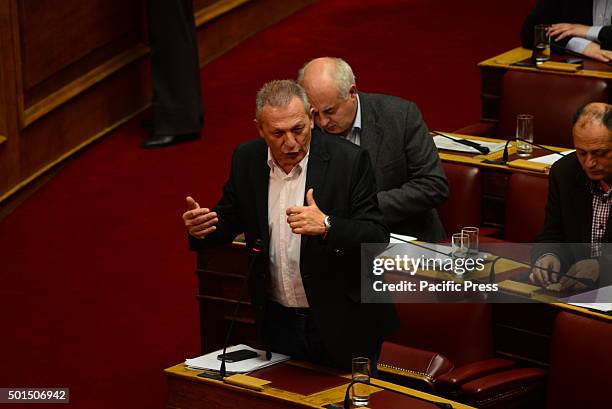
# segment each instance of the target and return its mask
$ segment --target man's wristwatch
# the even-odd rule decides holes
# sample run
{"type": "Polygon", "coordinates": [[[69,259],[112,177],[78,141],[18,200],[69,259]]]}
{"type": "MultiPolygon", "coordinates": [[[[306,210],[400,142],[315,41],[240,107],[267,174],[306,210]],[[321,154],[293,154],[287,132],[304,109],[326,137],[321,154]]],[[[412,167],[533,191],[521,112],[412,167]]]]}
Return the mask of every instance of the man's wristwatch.
{"type": "Polygon", "coordinates": [[[330,216],[325,216],[324,221],[325,230],[325,234],[326,236],[329,232],[331,228],[331,224],[332,225],[330,216]]]}

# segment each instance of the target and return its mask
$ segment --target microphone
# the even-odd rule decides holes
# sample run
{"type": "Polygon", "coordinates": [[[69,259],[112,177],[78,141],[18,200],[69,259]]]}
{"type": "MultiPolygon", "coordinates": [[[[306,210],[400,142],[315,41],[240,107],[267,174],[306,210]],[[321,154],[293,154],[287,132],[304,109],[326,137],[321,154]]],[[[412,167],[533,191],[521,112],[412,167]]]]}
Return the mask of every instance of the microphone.
{"type": "Polygon", "coordinates": [[[454,138],[436,131],[430,131],[432,134],[444,137],[451,140],[455,142],[466,146],[471,147],[477,150],[482,154],[486,155],[486,154],[490,153],[490,149],[488,147],[480,145],[480,144],[472,141],[459,138],[454,138]]]}
{"type": "MultiPolygon", "coordinates": [[[[416,400],[428,403],[433,405],[439,408],[446,409],[451,409],[454,407],[448,403],[435,401],[413,395],[400,391],[391,389],[382,385],[376,384],[375,387],[378,388],[412,398],[416,400]]],[[[350,389],[354,384],[359,383],[367,385],[370,385],[370,381],[358,380],[352,380],[348,385],[346,389],[344,403],[343,405],[344,409],[351,409],[350,389]]]]}
{"type": "MultiPolygon", "coordinates": [[[[221,363],[219,371],[219,376],[222,380],[226,375],[226,350],[229,344],[234,325],[237,318],[240,306],[245,296],[248,285],[249,279],[255,266],[255,262],[262,249],[262,240],[258,238],[255,240],[253,245],[250,249],[251,258],[247,272],[245,277],[243,283],[239,299],[234,310],[226,336],[221,359],[221,363]]],[[[267,351],[266,356],[271,355],[269,351],[267,351]]]]}
{"type": "Polygon", "coordinates": [[[483,160],[483,163],[502,165],[506,165],[508,161],[509,157],[509,143],[513,141],[521,141],[544,150],[557,154],[561,156],[566,156],[566,154],[553,150],[542,145],[536,144],[532,142],[526,140],[522,138],[513,138],[506,141],[503,153],[502,160],[495,160],[487,159],[483,160]]]}

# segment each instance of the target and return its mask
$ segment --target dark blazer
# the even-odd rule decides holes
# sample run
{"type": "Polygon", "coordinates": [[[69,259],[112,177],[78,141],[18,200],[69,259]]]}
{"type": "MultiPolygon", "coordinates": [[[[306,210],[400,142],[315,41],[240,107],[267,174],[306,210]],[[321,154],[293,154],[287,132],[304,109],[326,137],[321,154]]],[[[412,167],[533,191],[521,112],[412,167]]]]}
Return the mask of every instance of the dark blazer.
{"type": "MultiPolygon", "coordinates": [[[[398,324],[393,304],[361,304],[360,243],[388,243],[389,234],[377,204],[374,176],[367,153],[351,143],[338,137],[324,134],[315,128],[312,136],[307,170],[306,191],[313,187],[315,200],[321,210],[332,217],[332,227],[326,239],[319,237],[302,236],[300,266],[303,283],[312,314],[330,354],[338,366],[350,368],[352,356],[374,356],[383,337],[398,324]]],[[[223,197],[214,209],[219,215],[217,230],[202,240],[191,238],[192,247],[228,243],[239,233],[244,232],[249,247],[259,238],[263,244],[258,263],[251,278],[251,295],[261,336],[265,314],[269,252],[268,203],[269,169],[267,162],[267,146],[262,138],[239,145],[233,155],[230,178],[224,187],[223,197]]]]}
{"type": "MultiPolygon", "coordinates": [[[[533,48],[534,29],[534,25],[539,24],[570,23],[593,26],[593,0],[538,0],[536,6],[525,19],[521,33],[521,41],[524,48],[533,48]]],[[[609,20],[599,33],[598,39],[603,48],[608,50],[612,49],[612,27],[609,20]]],[[[553,47],[558,50],[562,51],[566,46],[569,39],[567,38],[557,42],[553,42],[553,47]]]]}
{"type": "MultiPolygon", "coordinates": [[[[556,162],[551,169],[549,177],[549,186],[543,231],[536,238],[537,244],[534,249],[534,261],[540,256],[546,253],[552,253],[558,256],[562,263],[562,272],[578,261],[590,257],[590,251],[592,220],[592,196],[589,186],[589,179],[580,164],[574,152],[556,162]],[[578,244],[570,246],[570,243],[587,243],[584,245],[578,244]]],[[[609,217],[602,241],[607,244],[612,241],[612,217],[609,217]]],[[[605,246],[604,254],[608,253],[609,247],[605,246]]]]}
{"type": "Polygon", "coordinates": [[[378,201],[386,222],[391,232],[415,236],[424,241],[437,241],[445,238],[445,233],[435,208],[445,201],[449,192],[447,181],[435,146],[417,106],[413,103],[397,97],[359,92],[362,119],[361,146],[369,152],[374,169],[378,188],[378,201]]]}

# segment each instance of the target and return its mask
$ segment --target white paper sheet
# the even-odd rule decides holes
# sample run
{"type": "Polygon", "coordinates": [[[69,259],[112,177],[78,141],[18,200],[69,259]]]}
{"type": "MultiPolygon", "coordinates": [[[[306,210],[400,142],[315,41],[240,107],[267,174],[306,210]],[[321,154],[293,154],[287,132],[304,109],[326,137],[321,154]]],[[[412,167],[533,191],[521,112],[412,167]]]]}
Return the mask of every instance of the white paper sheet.
{"type": "Polygon", "coordinates": [[[612,285],[582,293],[566,298],[560,301],[577,306],[596,310],[606,312],[612,311],[612,285]]]}
{"type": "Polygon", "coordinates": [[[389,243],[392,244],[396,244],[408,242],[417,240],[417,238],[412,236],[402,235],[395,233],[391,233],[390,235],[390,239],[389,243]]]}
{"type": "MultiPolygon", "coordinates": [[[[248,346],[243,344],[227,347],[226,352],[231,352],[242,349],[246,349],[258,352],[258,357],[231,363],[226,361],[226,371],[229,373],[245,373],[250,372],[288,360],[291,357],[273,352],[272,357],[268,362],[265,357],[265,351],[257,350],[248,346]]],[[[218,371],[222,362],[216,358],[221,354],[223,350],[219,350],[191,359],[186,359],[185,364],[190,368],[202,370],[213,370],[218,371]]]]}
{"type": "MultiPolygon", "coordinates": [[[[477,149],[462,144],[451,140],[440,135],[436,135],[433,139],[435,144],[438,149],[450,150],[451,151],[470,153],[481,154],[477,149]]],[[[501,151],[505,148],[505,142],[486,142],[478,140],[469,139],[465,138],[458,138],[450,135],[448,136],[454,139],[461,139],[471,141],[480,144],[481,146],[489,148],[490,153],[501,151]]]]}
{"type": "Polygon", "coordinates": [[[530,162],[534,162],[546,164],[550,165],[554,164],[557,160],[561,159],[563,156],[571,153],[575,151],[573,150],[565,150],[567,151],[562,151],[561,154],[552,153],[552,154],[547,155],[535,158],[529,159],[530,162]]]}

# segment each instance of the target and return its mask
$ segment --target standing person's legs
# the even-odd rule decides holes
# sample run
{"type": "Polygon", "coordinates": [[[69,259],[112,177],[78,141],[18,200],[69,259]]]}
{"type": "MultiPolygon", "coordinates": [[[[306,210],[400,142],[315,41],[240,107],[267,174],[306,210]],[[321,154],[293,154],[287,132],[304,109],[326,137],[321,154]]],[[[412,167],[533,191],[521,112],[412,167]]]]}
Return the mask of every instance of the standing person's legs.
{"type": "Polygon", "coordinates": [[[145,143],[145,147],[163,146],[189,139],[197,138],[203,125],[203,115],[200,91],[198,50],[192,0],[179,0],[163,1],[149,0],[148,5],[148,12],[151,53],[151,62],[153,85],[153,100],[154,126],[153,137],[145,143]],[[166,140],[161,140],[167,136],[174,137],[166,140]],[[159,143],[155,144],[156,137],[159,143]]]}

